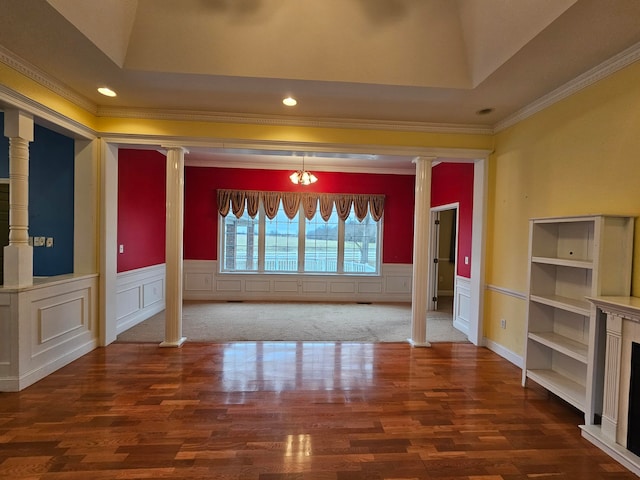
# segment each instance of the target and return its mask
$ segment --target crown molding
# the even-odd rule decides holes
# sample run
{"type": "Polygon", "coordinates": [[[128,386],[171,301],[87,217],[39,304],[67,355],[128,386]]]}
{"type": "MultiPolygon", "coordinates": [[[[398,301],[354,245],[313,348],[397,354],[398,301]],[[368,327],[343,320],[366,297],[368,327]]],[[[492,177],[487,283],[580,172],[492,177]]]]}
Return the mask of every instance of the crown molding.
{"type": "Polygon", "coordinates": [[[479,125],[465,125],[399,121],[394,122],[374,120],[291,117],[251,114],[241,114],[184,110],[137,109],[122,107],[103,107],[99,106],[97,115],[101,117],[146,119],[151,120],[194,121],[241,124],[252,124],[272,126],[305,127],[377,130],[400,131],[426,133],[448,133],[490,135],[494,132],[491,127],[479,125]]]}
{"type": "Polygon", "coordinates": [[[47,88],[56,94],[71,102],[77,106],[86,110],[92,114],[97,115],[98,109],[96,104],[74,91],[65,84],[59,81],[37,67],[31,64],[4,47],[0,44],[0,62],[7,65],[26,77],[47,88]]]}
{"type": "Polygon", "coordinates": [[[510,127],[526,119],[564,99],[588,87],[630,65],[640,60],[640,41],[634,45],[589,70],[555,90],[533,102],[502,121],[494,125],[493,132],[497,133],[510,127]]]}
{"type": "Polygon", "coordinates": [[[93,139],[98,136],[95,131],[78,122],[67,117],[9,88],[4,85],[0,84],[0,105],[7,107],[21,110],[39,119],[38,123],[52,130],[65,135],[80,139],[93,139]]]}

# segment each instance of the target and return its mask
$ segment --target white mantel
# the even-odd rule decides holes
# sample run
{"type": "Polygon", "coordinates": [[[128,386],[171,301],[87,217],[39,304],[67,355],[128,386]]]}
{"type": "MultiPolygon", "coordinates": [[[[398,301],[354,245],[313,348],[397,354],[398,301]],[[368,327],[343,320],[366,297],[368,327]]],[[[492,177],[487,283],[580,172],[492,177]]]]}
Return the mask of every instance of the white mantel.
{"type": "MultiPolygon", "coordinates": [[[[604,366],[603,399],[602,425],[581,425],[583,436],[640,477],[640,458],[627,449],[627,430],[631,359],[631,347],[633,342],[640,343],[640,298],[636,297],[603,296],[587,299],[606,315],[606,347],[604,366]]],[[[598,322],[605,317],[598,315],[598,322]]]]}

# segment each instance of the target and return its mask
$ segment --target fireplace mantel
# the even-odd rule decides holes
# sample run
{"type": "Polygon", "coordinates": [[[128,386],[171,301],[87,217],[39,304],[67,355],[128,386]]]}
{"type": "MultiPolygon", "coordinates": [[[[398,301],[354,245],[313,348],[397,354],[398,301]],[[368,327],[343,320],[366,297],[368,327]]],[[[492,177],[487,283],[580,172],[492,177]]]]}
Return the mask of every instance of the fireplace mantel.
{"type": "Polygon", "coordinates": [[[598,322],[602,322],[606,317],[606,349],[604,358],[602,425],[585,425],[581,426],[583,436],[635,473],[640,477],[640,458],[626,448],[626,426],[628,406],[630,351],[632,342],[640,342],[640,297],[601,296],[601,297],[586,298],[595,305],[604,315],[597,315],[598,322]]]}
{"type": "Polygon", "coordinates": [[[586,298],[606,314],[612,314],[631,321],[640,322],[640,297],[608,296],[601,296],[599,297],[588,297],[586,298]]]}

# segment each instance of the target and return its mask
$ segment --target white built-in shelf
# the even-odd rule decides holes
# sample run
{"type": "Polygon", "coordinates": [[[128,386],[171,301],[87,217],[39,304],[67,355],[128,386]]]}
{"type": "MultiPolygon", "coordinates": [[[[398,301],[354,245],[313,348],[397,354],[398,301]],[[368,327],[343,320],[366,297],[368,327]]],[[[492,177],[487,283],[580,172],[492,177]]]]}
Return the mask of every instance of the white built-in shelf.
{"type": "Polygon", "coordinates": [[[562,335],[552,332],[529,332],[528,338],[574,359],[582,363],[587,364],[588,362],[588,346],[580,342],[574,340],[562,335]]]}
{"type": "Polygon", "coordinates": [[[589,269],[593,269],[593,262],[589,260],[581,260],[561,258],[551,257],[541,257],[537,256],[531,258],[531,262],[535,263],[551,265],[567,267],[589,269]]]}
{"type": "Polygon", "coordinates": [[[586,300],[576,299],[558,295],[550,294],[544,295],[530,294],[530,300],[532,301],[578,314],[580,315],[589,316],[591,311],[591,304],[586,300]]]}
{"type": "Polygon", "coordinates": [[[605,291],[612,295],[628,295],[630,291],[634,218],[604,215],[585,215],[572,217],[538,218],[530,220],[528,301],[523,374],[523,386],[531,379],[585,413],[585,424],[592,424],[602,412],[602,396],[597,393],[594,386],[602,382],[602,366],[596,360],[596,346],[604,343],[604,332],[596,322],[596,309],[588,302],[587,297],[598,296],[605,291]]]}
{"type": "Polygon", "coordinates": [[[527,377],[529,378],[580,410],[584,411],[586,395],[586,387],[568,378],[553,370],[536,369],[527,371],[527,377]]]}

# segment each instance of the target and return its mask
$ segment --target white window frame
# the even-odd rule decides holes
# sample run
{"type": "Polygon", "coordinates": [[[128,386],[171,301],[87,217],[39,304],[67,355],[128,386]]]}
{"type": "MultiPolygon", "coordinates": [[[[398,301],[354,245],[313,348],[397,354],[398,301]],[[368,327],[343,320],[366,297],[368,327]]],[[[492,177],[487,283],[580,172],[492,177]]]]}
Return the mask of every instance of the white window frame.
{"type": "MultiPolygon", "coordinates": [[[[342,219],[338,219],[338,235],[337,246],[338,250],[337,272],[304,272],[304,265],[305,260],[306,224],[302,205],[298,209],[298,271],[265,271],[266,239],[266,216],[262,202],[260,202],[258,213],[258,270],[227,270],[224,266],[225,217],[219,214],[218,229],[218,270],[220,274],[233,274],[254,275],[258,274],[273,275],[342,275],[365,276],[380,276],[381,272],[383,245],[382,246],[384,216],[377,222],[376,263],[374,272],[344,272],[345,236],[345,223],[342,219]]],[[[228,215],[234,215],[230,211],[228,215]]]]}

